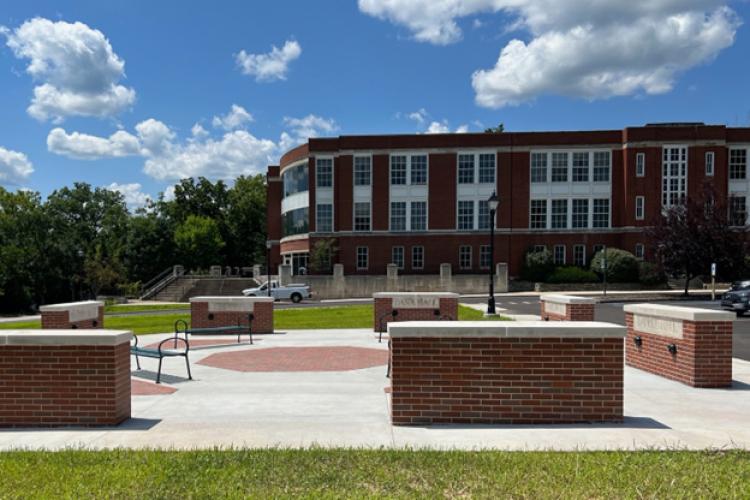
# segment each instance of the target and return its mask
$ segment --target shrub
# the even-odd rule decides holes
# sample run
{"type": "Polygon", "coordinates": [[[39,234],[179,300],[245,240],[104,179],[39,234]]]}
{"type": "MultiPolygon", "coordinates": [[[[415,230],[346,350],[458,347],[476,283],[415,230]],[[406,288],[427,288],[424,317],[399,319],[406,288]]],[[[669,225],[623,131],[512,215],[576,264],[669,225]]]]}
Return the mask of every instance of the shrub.
{"type": "Polygon", "coordinates": [[[547,283],[590,283],[599,281],[598,276],[594,272],[574,266],[557,267],[552,274],[547,278],[547,283]]]}
{"type": "Polygon", "coordinates": [[[527,281],[542,282],[546,281],[549,276],[555,269],[551,252],[545,248],[543,251],[528,251],[525,257],[523,269],[521,274],[523,279],[527,281]]]}
{"type": "MultiPolygon", "coordinates": [[[[607,270],[607,280],[610,282],[624,282],[631,283],[638,282],[639,278],[639,260],[632,254],[624,250],[613,248],[606,248],[607,270]]],[[[601,250],[595,254],[590,267],[591,271],[595,272],[598,276],[602,276],[603,272],[601,265],[605,250],[601,250]]]]}
{"type": "Polygon", "coordinates": [[[666,283],[667,278],[663,271],[656,265],[652,263],[643,261],[639,265],[639,282],[644,285],[654,285],[666,283]]]}

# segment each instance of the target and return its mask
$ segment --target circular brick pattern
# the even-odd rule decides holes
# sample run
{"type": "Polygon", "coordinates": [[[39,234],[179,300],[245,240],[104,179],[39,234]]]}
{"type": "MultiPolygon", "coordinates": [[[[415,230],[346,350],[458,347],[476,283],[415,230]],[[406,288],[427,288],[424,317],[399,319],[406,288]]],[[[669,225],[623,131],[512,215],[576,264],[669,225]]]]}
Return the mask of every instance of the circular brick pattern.
{"type": "Polygon", "coordinates": [[[144,396],[156,395],[171,394],[177,391],[175,388],[132,378],[131,381],[131,395],[146,395],[144,396]]]}
{"type": "Polygon", "coordinates": [[[208,356],[198,363],[217,368],[246,372],[300,372],[347,371],[368,368],[387,364],[388,354],[387,350],[353,347],[345,347],[285,347],[261,349],[251,349],[213,354],[208,356]]]}

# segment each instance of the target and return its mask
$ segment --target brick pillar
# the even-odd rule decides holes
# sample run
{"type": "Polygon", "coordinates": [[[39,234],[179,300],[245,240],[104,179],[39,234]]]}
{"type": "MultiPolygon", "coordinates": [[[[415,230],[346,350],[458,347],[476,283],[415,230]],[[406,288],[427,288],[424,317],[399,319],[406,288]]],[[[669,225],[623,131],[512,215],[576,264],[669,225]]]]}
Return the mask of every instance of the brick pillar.
{"type": "Polygon", "coordinates": [[[83,302],[66,303],[46,305],[40,307],[42,329],[103,329],[104,303],[100,301],[81,301],[83,302]]]}
{"type": "Polygon", "coordinates": [[[625,305],[627,333],[626,346],[626,361],[628,365],[695,387],[727,387],[732,385],[732,341],[734,314],[729,312],[663,305],[645,304],[625,305]]]}
{"type": "Polygon", "coordinates": [[[385,329],[390,321],[416,321],[449,320],[454,321],[458,319],[458,294],[446,292],[382,292],[374,294],[374,305],[373,330],[379,331],[381,318],[385,329]],[[398,312],[395,318],[389,314],[394,310],[398,312]]]}
{"type": "Polygon", "coordinates": [[[542,320],[553,321],[594,321],[595,300],[590,298],[566,295],[542,295],[540,298],[540,315],[542,320]]]}
{"type": "Polygon", "coordinates": [[[191,298],[191,328],[205,328],[244,325],[248,324],[249,314],[253,314],[252,328],[254,333],[274,333],[273,318],[273,305],[274,301],[272,297],[257,297],[201,296],[191,298]]]}

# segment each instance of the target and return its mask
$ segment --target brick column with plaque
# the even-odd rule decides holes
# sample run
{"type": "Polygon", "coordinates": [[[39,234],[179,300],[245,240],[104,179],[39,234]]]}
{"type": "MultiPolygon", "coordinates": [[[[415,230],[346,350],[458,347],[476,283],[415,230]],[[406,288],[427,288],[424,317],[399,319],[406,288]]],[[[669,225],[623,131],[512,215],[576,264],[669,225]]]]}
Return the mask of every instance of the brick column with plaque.
{"type": "Polygon", "coordinates": [[[389,322],[400,321],[458,320],[458,306],[459,294],[447,292],[400,292],[396,293],[386,292],[373,294],[374,302],[374,320],[373,327],[377,332],[381,327],[386,328],[389,322]],[[392,312],[396,312],[395,317],[392,312]]]}
{"type": "Polygon", "coordinates": [[[540,311],[542,320],[557,321],[594,321],[594,314],[595,300],[591,298],[568,295],[542,295],[540,298],[540,311]]]}

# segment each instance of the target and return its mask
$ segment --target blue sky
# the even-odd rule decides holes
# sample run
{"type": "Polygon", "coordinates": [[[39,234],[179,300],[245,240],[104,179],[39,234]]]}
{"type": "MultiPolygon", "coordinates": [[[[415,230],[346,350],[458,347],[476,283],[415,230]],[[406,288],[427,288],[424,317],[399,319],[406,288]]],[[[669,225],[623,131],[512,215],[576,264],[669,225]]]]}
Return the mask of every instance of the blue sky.
{"type": "Polygon", "coordinates": [[[625,3],[618,0],[582,0],[563,9],[556,0],[449,0],[439,3],[423,0],[230,2],[132,1],[24,1],[5,4],[0,16],[0,117],[0,184],[10,188],[31,188],[44,194],[78,180],[123,190],[133,207],[186,175],[205,175],[214,179],[261,172],[285,149],[312,135],[411,133],[434,131],[478,131],[503,121],[507,130],[557,130],[618,128],[654,121],[699,121],[745,126],[750,122],[750,77],[748,28],[741,23],[750,18],[748,3],[707,0],[657,0],[625,3]],[[77,46],[87,56],[70,55],[77,46]]]}

